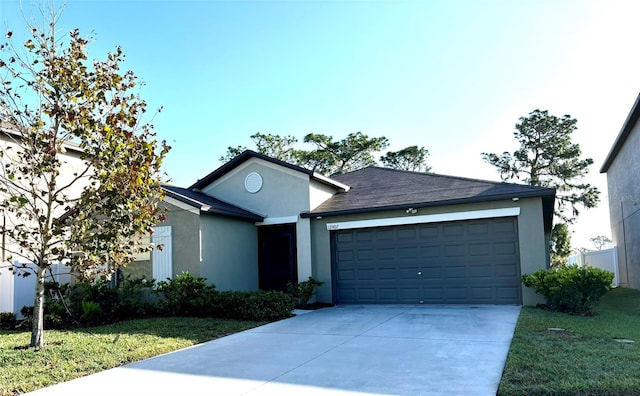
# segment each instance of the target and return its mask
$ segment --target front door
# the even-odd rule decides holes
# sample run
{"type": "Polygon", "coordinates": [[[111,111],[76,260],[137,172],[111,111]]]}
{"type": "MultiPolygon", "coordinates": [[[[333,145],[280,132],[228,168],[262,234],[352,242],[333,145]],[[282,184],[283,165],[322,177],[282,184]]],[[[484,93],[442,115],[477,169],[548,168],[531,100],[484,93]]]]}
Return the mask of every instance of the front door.
{"type": "Polygon", "coordinates": [[[288,281],[297,282],[296,235],[296,224],[284,224],[278,225],[262,226],[258,227],[259,261],[259,288],[262,290],[274,290],[285,291],[288,281]]]}

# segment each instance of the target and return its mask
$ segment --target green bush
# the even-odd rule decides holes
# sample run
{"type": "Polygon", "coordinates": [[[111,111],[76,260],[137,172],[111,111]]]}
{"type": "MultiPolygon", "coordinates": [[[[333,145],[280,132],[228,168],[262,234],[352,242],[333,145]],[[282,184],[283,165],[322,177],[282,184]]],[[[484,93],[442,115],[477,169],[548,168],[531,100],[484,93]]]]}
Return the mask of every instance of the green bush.
{"type": "Polygon", "coordinates": [[[16,315],[12,312],[0,312],[0,329],[9,330],[15,329],[17,324],[17,322],[16,315]]]}
{"type": "Polygon", "coordinates": [[[199,277],[197,278],[187,272],[184,272],[173,279],[167,278],[167,280],[158,282],[156,292],[159,297],[159,307],[164,314],[171,316],[195,316],[199,317],[210,316],[214,298],[216,293],[215,289],[215,285],[207,285],[205,278],[199,277]]]}
{"type": "Polygon", "coordinates": [[[82,301],[82,309],[83,313],[81,317],[81,320],[86,323],[95,323],[100,322],[103,318],[103,311],[100,304],[92,301],[82,301]]]}
{"type": "Polygon", "coordinates": [[[127,278],[123,279],[120,286],[117,290],[118,294],[118,305],[115,310],[119,320],[135,319],[153,316],[158,313],[157,302],[157,296],[153,293],[155,282],[153,279],[149,280],[143,278],[132,278],[128,275],[127,278]]]}
{"type": "Polygon", "coordinates": [[[548,306],[552,310],[581,315],[593,314],[592,310],[596,306],[600,299],[609,289],[614,277],[612,272],[593,267],[566,266],[543,270],[539,270],[531,274],[522,275],[522,280],[525,286],[534,288],[536,292],[546,297],[548,306]]]}
{"type": "Polygon", "coordinates": [[[316,292],[316,287],[322,286],[325,282],[320,281],[310,276],[309,276],[308,280],[300,283],[296,283],[288,282],[287,287],[287,292],[297,299],[297,305],[303,307],[307,305],[313,296],[316,292]]]}
{"type": "Polygon", "coordinates": [[[274,321],[290,317],[293,310],[296,304],[296,299],[292,296],[286,293],[278,291],[257,291],[253,292],[241,291],[224,291],[216,293],[213,316],[228,319],[259,321],[274,321]]]}

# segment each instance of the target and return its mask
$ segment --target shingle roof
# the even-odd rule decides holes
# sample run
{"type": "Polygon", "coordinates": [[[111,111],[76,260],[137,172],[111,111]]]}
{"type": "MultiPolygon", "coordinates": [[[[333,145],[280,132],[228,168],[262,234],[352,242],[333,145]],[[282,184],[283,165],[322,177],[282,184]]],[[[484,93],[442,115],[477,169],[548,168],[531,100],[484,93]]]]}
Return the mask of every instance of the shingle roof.
{"type": "Polygon", "coordinates": [[[264,217],[226,202],[220,200],[199,192],[174,186],[164,185],[162,187],[165,191],[166,195],[196,208],[204,212],[228,216],[251,221],[263,221],[264,217]]]}
{"type": "Polygon", "coordinates": [[[491,201],[531,197],[542,197],[545,208],[545,224],[551,225],[555,189],[507,183],[503,183],[426,173],[409,172],[373,166],[334,177],[334,179],[351,187],[350,192],[337,194],[309,213],[303,214],[304,217],[327,216],[399,209],[410,206],[416,208],[491,201]]]}
{"type": "Polygon", "coordinates": [[[640,94],[636,99],[636,100],[623,125],[617,137],[600,170],[600,173],[606,173],[616,157],[624,145],[624,144],[631,133],[634,127],[640,118],[640,94]]]}

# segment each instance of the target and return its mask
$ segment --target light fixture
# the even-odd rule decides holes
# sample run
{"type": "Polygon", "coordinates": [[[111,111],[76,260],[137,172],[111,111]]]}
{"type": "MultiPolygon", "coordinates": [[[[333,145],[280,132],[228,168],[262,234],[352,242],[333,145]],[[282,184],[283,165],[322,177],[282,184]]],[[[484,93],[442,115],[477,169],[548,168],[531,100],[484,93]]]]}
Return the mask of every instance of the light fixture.
{"type": "Polygon", "coordinates": [[[411,207],[406,210],[407,215],[408,214],[415,214],[419,211],[416,209],[411,207]]]}
{"type": "Polygon", "coordinates": [[[515,202],[519,201],[519,198],[518,197],[514,197],[513,196],[512,201],[515,202]]]}

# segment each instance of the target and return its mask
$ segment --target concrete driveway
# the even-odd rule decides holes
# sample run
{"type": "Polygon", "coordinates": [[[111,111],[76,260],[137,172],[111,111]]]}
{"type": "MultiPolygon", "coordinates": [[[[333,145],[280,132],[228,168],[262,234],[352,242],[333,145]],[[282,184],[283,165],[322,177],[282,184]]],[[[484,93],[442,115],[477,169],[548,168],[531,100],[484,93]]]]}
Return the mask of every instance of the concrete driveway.
{"type": "Polygon", "coordinates": [[[498,387],[520,308],[515,306],[386,306],[340,306],[311,312],[185,349],[36,391],[32,395],[233,395],[478,395],[495,395],[498,387]]]}

